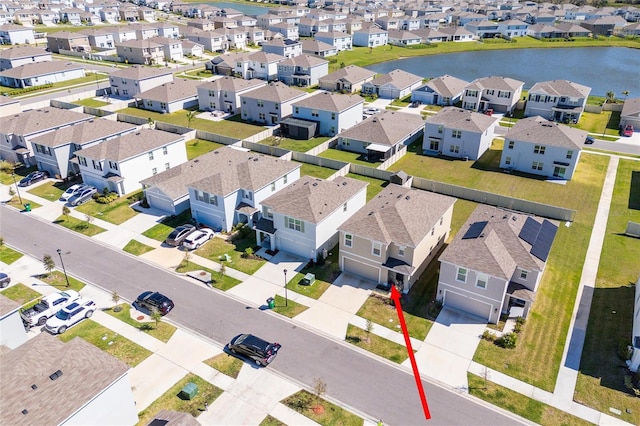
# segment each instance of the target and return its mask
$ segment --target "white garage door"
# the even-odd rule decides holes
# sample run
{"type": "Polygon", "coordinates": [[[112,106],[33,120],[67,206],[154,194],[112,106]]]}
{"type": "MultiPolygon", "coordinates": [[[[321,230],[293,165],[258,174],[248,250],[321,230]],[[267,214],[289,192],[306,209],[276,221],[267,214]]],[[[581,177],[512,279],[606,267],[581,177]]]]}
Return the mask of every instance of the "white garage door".
{"type": "Polygon", "coordinates": [[[172,201],[164,197],[157,196],[156,194],[150,193],[145,194],[148,203],[150,207],[159,209],[163,211],[171,214],[175,214],[174,206],[172,201]]]}
{"type": "Polygon", "coordinates": [[[348,272],[362,277],[373,281],[377,283],[379,282],[379,268],[374,267],[352,259],[344,257],[343,262],[343,267],[345,272],[348,272]]]}
{"type": "Polygon", "coordinates": [[[488,321],[490,317],[492,307],[490,304],[470,298],[460,294],[447,291],[445,291],[444,302],[445,306],[460,310],[479,317],[486,321],[488,321]]]}
{"type": "Polygon", "coordinates": [[[276,248],[280,250],[300,256],[306,258],[311,258],[313,248],[304,243],[299,240],[290,239],[286,237],[280,235],[276,235],[276,248]]]}

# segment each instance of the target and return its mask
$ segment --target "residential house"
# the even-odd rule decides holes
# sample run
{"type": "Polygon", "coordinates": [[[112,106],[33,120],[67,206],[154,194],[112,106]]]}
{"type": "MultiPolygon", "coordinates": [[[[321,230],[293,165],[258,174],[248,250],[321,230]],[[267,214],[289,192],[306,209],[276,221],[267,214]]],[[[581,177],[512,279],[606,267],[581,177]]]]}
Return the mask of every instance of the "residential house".
{"type": "Polygon", "coordinates": [[[592,31],[584,27],[571,22],[560,22],[555,25],[563,34],[563,37],[567,37],[571,38],[576,37],[588,37],[592,35],[592,31]]]}
{"type": "Polygon", "coordinates": [[[21,163],[28,167],[35,165],[32,146],[30,140],[37,136],[69,126],[94,119],[92,115],[50,107],[27,111],[14,115],[0,118],[0,158],[15,163],[21,163]]]}
{"type": "Polygon", "coordinates": [[[509,131],[505,137],[504,148],[501,156],[500,168],[559,179],[571,180],[579,160],[583,144],[588,134],[586,131],[549,121],[539,116],[519,120],[509,131]]]}
{"type": "Polygon", "coordinates": [[[13,349],[25,343],[28,339],[26,330],[21,317],[20,312],[22,305],[0,293],[0,346],[10,349],[13,349]]]}
{"type": "Polygon", "coordinates": [[[215,23],[211,20],[207,19],[192,19],[187,21],[187,25],[188,27],[192,27],[205,31],[212,31],[216,29],[215,27],[215,23]]]}
{"type": "Polygon", "coordinates": [[[314,36],[314,40],[321,42],[326,43],[333,46],[338,52],[345,50],[351,50],[353,45],[353,36],[345,32],[338,32],[334,31],[332,32],[317,32],[314,36]]]}
{"type": "Polygon", "coordinates": [[[268,81],[277,80],[277,64],[286,58],[277,54],[262,52],[248,53],[234,53],[221,55],[213,58],[211,62],[215,73],[225,75],[235,75],[247,79],[259,78],[268,81]]]}
{"type": "Polygon", "coordinates": [[[278,80],[283,82],[288,85],[304,87],[316,86],[320,78],[326,76],[328,72],[329,61],[313,56],[305,55],[301,55],[284,60],[278,64],[278,80]]]}
{"type": "Polygon", "coordinates": [[[4,95],[0,95],[0,118],[14,115],[18,114],[22,112],[22,108],[20,104],[20,100],[12,98],[12,97],[4,95]]]}
{"type": "Polygon", "coordinates": [[[24,88],[45,85],[85,77],[85,70],[83,64],[73,63],[68,63],[60,61],[48,61],[39,63],[35,62],[22,65],[0,72],[0,85],[15,88],[24,88]]]}
{"type": "Polygon", "coordinates": [[[428,44],[443,42],[448,40],[449,35],[438,30],[439,29],[425,28],[420,29],[411,31],[414,35],[420,36],[423,43],[428,44]]]}
{"type": "Polygon", "coordinates": [[[366,192],[367,182],[345,177],[339,177],[330,181],[308,176],[303,176],[295,182],[261,202],[262,216],[255,226],[258,244],[273,251],[282,250],[314,261],[326,257],[325,253],[338,243],[338,228],[366,203],[366,192]]]}
{"type": "Polygon", "coordinates": [[[480,204],[474,211],[439,258],[440,264],[438,283],[437,298],[444,306],[466,312],[490,323],[497,323],[503,313],[511,318],[522,317],[526,318],[535,298],[557,230],[557,225],[545,219],[509,211],[486,205],[480,204]]]}
{"type": "Polygon", "coordinates": [[[182,40],[172,38],[162,37],[161,36],[149,38],[148,40],[154,43],[161,45],[164,53],[164,58],[165,62],[172,61],[179,61],[183,59],[183,53],[182,40]]]}
{"type": "Polygon", "coordinates": [[[492,108],[494,112],[506,113],[511,113],[519,100],[521,95],[524,82],[505,77],[493,76],[475,79],[466,87],[463,96],[463,108],[475,111],[485,111],[492,108]]]}
{"type": "Polygon", "coordinates": [[[84,183],[94,186],[101,192],[105,187],[110,191],[115,192],[120,196],[139,190],[139,182],[163,170],[167,170],[187,161],[187,157],[184,136],[173,133],[147,129],[140,129],[139,131],[122,135],[118,137],[104,141],[96,145],[76,151],[79,168],[84,183]]]}
{"type": "Polygon", "coordinates": [[[139,21],[138,7],[132,7],[122,6],[118,8],[119,17],[121,21],[131,22],[135,22],[139,21]]]}
{"type": "Polygon", "coordinates": [[[346,18],[339,18],[341,19],[335,18],[337,19],[330,19],[326,21],[329,25],[329,32],[344,33],[346,33],[347,29],[347,24],[345,21],[346,18]]]}
{"type": "Polygon", "coordinates": [[[449,235],[455,198],[393,184],[389,184],[375,197],[338,228],[340,233],[339,262],[341,270],[381,284],[398,285],[403,293],[407,293],[445,243],[449,235]]]}
{"type": "Polygon", "coordinates": [[[113,39],[116,44],[128,41],[137,39],[135,28],[128,26],[116,26],[114,27],[104,27],[101,29],[110,31],[113,35],[113,39]]]}
{"type": "Polygon", "coordinates": [[[155,22],[156,18],[156,14],[155,10],[149,7],[143,6],[138,6],[138,19],[141,20],[148,22],[155,22]]]}
{"type": "Polygon", "coordinates": [[[129,23],[130,28],[134,29],[136,33],[136,40],[146,40],[155,37],[159,36],[159,32],[158,28],[150,24],[138,23],[133,24],[129,23]]]}
{"type": "Polygon", "coordinates": [[[0,423],[10,425],[37,423],[42,424],[132,424],[137,422],[138,417],[131,385],[128,375],[130,366],[81,338],[77,337],[65,343],[47,332],[43,332],[21,345],[0,355],[0,375],[3,379],[0,383],[0,391],[3,395],[3,408],[0,412],[0,423]]]}
{"type": "Polygon", "coordinates": [[[525,117],[538,115],[550,120],[562,122],[570,121],[573,122],[578,122],[584,110],[591,88],[577,83],[566,80],[554,80],[552,81],[538,82],[529,90],[524,115],[525,117]]]}
{"type": "Polygon", "coordinates": [[[257,24],[260,28],[266,29],[270,27],[271,25],[275,25],[284,21],[283,17],[272,13],[265,14],[256,16],[257,24]]]}
{"type": "Polygon", "coordinates": [[[11,23],[6,23],[0,26],[0,43],[4,45],[33,44],[35,43],[35,34],[33,28],[23,26],[11,23]]]}
{"type": "Polygon", "coordinates": [[[132,124],[106,119],[98,118],[65,127],[55,131],[36,136],[31,139],[35,161],[39,170],[49,172],[49,176],[59,176],[63,178],[80,173],[79,166],[75,159],[76,151],[137,130],[138,126],[132,124]]]}
{"type": "Polygon", "coordinates": [[[445,106],[453,105],[461,100],[465,87],[470,83],[449,75],[444,75],[430,80],[412,91],[411,101],[426,104],[445,106]]]}
{"type": "Polygon", "coordinates": [[[453,27],[440,27],[438,30],[439,32],[447,35],[447,39],[444,41],[465,42],[470,42],[475,40],[476,36],[471,32],[461,27],[451,26],[453,27]]]}
{"type": "Polygon", "coordinates": [[[368,47],[372,48],[386,45],[388,42],[388,32],[375,26],[364,28],[353,32],[353,46],[368,47]]]}
{"type": "Polygon", "coordinates": [[[636,37],[640,36],[640,22],[635,22],[637,23],[632,23],[624,26],[624,27],[618,29],[616,35],[623,37],[636,37]]]}
{"type": "MultiPolygon", "coordinates": [[[[363,23],[361,19],[355,18],[348,18],[344,21],[346,25],[346,32],[350,34],[352,34],[356,31],[362,29],[363,25],[362,26],[363,23]]],[[[352,16],[354,15],[349,15],[352,16]]]]}
{"type": "Polygon", "coordinates": [[[167,21],[159,22],[152,24],[157,30],[158,36],[170,38],[179,39],[180,37],[180,30],[181,26],[177,24],[167,21]]]}
{"type": "Polygon", "coordinates": [[[362,93],[367,94],[376,95],[381,98],[386,99],[401,99],[410,95],[413,90],[419,87],[422,83],[422,77],[415,75],[399,69],[396,69],[386,74],[381,75],[368,82],[364,83],[362,87],[362,93]]]}
{"type": "Polygon", "coordinates": [[[17,46],[12,48],[0,49],[0,71],[2,71],[22,65],[34,63],[47,62],[52,60],[52,55],[43,48],[27,46],[17,46]]]}
{"type": "Polygon", "coordinates": [[[242,28],[247,29],[250,27],[256,27],[257,25],[257,19],[254,18],[249,16],[243,15],[241,15],[234,18],[235,22],[237,26],[242,28]]]}
{"type": "Polygon", "coordinates": [[[353,65],[349,65],[325,76],[319,79],[319,88],[323,90],[344,92],[349,93],[359,92],[362,88],[363,84],[369,82],[375,78],[376,73],[367,69],[353,65]]]}
{"type": "Polygon", "coordinates": [[[280,82],[275,82],[240,95],[242,116],[243,120],[272,125],[278,124],[283,118],[292,114],[292,104],[307,96],[306,92],[286,85],[280,82]]]}
{"type": "Polygon", "coordinates": [[[241,104],[240,96],[267,84],[266,80],[252,79],[249,80],[226,76],[215,80],[199,84],[197,90],[199,106],[199,110],[204,111],[222,111],[227,112],[233,115],[239,113],[241,104]]]}
{"type": "Polygon", "coordinates": [[[14,16],[13,12],[11,12],[4,10],[0,9],[0,26],[10,24],[14,24],[14,16]]]}
{"type": "Polygon", "coordinates": [[[120,16],[118,10],[113,8],[104,8],[99,11],[99,13],[100,19],[104,22],[112,24],[117,24],[120,20],[120,16]]]}
{"type": "Polygon", "coordinates": [[[248,43],[255,45],[261,45],[265,40],[265,30],[261,28],[252,26],[252,27],[245,27],[246,33],[246,39],[248,43]]]}
{"type": "Polygon", "coordinates": [[[633,125],[636,130],[640,129],[640,97],[636,98],[629,98],[625,100],[620,116],[620,125],[623,129],[627,125],[633,125]]]}
{"type": "Polygon", "coordinates": [[[379,27],[386,31],[402,29],[403,23],[403,19],[399,17],[389,16],[379,16],[374,21],[379,27]]]}
{"type": "Polygon", "coordinates": [[[192,30],[183,33],[187,40],[200,44],[207,50],[213,52],[229,50],[229,41],[224,30],[217,30],[213,31],[207,30],[192,30]]]}
{"type": "Polygon", "coordinates": [[[247,45],[246,32],[243,28],[236,28],[234,29],[224,29],[230,48],[235,49],[241,50],[246,49],[247,45]]]}
{"type": "Polygon", "coordinates": [[[110,30],[98,29],[91,28],[84,30],[78,32],[87,36],[92,49],[111,49],[115,47],[115,43],[114,39],[113,34],[110,30]]]}
{"type": "Polygon", "coordinates": [[[325,57],[334,56],[338,53],[337,49],[333,46],[324,42],[315,40],[302,40],[302,53],[319,57],[325,57]]]}
{"type": "Polygon", "coordinates": [[[300,19],[298,26],[299,36],[306,37],[313,37],[316,33],[321,32],[329,32],[330,28],[330,23],[327,21],[323,21],[315,19],[307,18],[306,17],[300,19]]]}
{"type": "Polygon", "coordinates": [[[163,45],[149,40],[131,40],[116,44],[117,55],[125,60],[126,63],[136,64],[153,65],[165,63],[165,54],[163,45]]]}
{"type": "Polygon", "coordinates": [[[64,53],[64,51],[86,52],[87,53],[91,52],[91,46],[89,42],[89,38],[84,34],[77,32],[60,31],[60,32],[51,33],[47,35],[47,43],[48,47],[52,53],[64,53]]]}
{"type": "Polygon", "coordinates": [[[340,94],[328,92],[323,92],[298,101],[293,104],[293,110],[292,117],[295,118],[318,123],[317,133],[324,136],[334,136],[352,127],[362,121],[364,99],[357,95],[340,94]]]}
{"type": "Polygon", "coordinates": [[[300,38],[299,31],[299,27],[293,24],[283,22],[277,24],[271,25],[267,28],[273,32],[277,32],[283,35],[284,38],[296,41],[300,38]]]}
{"type": "Polygon", "coordinates": [[[565,38],[565,33],[555,26],[547,24],[541,23],[530,25],[527,31],[527,35],[537,39],[565,38]]]}
{"type": "Polygon", "coordinates": [[[500,23],[486,20],[480,21],[474,21],[467,23],[463,28],[472,33],[477,37],[481,39],[488,38],[493,38],[502,34],[499,28],[499,24],[500,23]]]}
{"type": "Polygon", "coordinates": [[[388,42],[389,44],[403,47],[421,44],[422,40],[421,36],[418,35],[410,31],[404,30],[390,30],[388,36],[388,42]]]}
{"type": "Polygon", "coordinates": [[[64,23],[68,25],[78,26],[82,25],[81,15],[84,11],[80,9],[74,8],[66,8],[59,11],[60,18],[60,22],[64,23]]]}
{"type": "Polygon", "coordinates": [[[152,68],[140,66],[132,66],[126,68],[120,69],[110,74],[110,83],[111,93],[117,97],[131,98],[140,93],[165,83],[173,81],[173,72],[171,69],[157,68],[152,68]]]}
{"type": "Polygon", "coordinates": [[[366,119],[339,134],[337,147],[342,150],[363,154],[368,162],[385,161],[397,152],[403,146],[407,146],[417,140],[422,138],[424,129],[424,121],[420,115],[412,114],[389,110],[385,110],[366,119]]]}
{"type": "Polygon", "coordinates": [[[619,16],[607,16],[599,18],[587,20],[579,24],[594,34],[605,36],[610,36],[614,34],[626,25],[627,25],[627,21],[623,17],[619,16]]]}
{"type": "Polygon", "coordinates": [[[197,88],[201,83],[200,81],[187,79],[174,79],[173,81],[160,85],[135,95],[135,98],[139,108],[162,113],[172,113],[184,109],[188,109],[198,105],[198,99],[197,88]]]}
{"type": "Polygon", "coordinates": [[[16,24],[23,25],[29,27],[31,27],[38,22],[38,17],[37,13],[35,9],[24,9],[18,10],[14,13],[14,21],[16,24]]]}
{"type": "Polygon", "coordinates": [[[203,56],[205,50],[203,45],[186,39],[180,40],[182,48],[182,55],[188,57],[194,57],[199,58],[203,56]]]}
{"type": "Polygon", "coordinates": [[[284,39],[276,39],[269,41],[264,42],[262,45],[262,51],[267,53],[276,54],[287,58],[291,58],[302,55],[302,42],[286,38],[284,39]]]}
{"type": "Polygon", "coordinates": [[[495,129],[499,122],[498,118],[475,112],[454,107],[445,107],[436,114],[427,118],[425,125],[424,135],[422,148],[425,153],[440,154],[450,157],[477,160],[490,148],[495,134],[495,129]]]}
{"type": "Polygon", "coordinates": [[[181,167],[180,174],[188,189],[192,217],[199,223],[212,228],[229,232],[237,223],[245,223],[252,228],[257,221],[262,207],[261,203],[268,197],[280,191],[300,179],[300,164],[269,156],[226,147],[208,153],[181,167]]]}
{"type": "Polygon", "coordinates": [[[509,39],[516,37],[527,36],[529,24],[517,19],[512,19],[498,22],[498,29],[502,37],[509,39]]]}

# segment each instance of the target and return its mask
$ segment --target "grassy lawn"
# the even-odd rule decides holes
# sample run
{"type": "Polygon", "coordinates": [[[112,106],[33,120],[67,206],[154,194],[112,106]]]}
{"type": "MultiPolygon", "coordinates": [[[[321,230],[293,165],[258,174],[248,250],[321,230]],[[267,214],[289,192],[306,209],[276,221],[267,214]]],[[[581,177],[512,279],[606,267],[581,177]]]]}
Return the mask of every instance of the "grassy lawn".
{"type": "Polygon", "coordinates": [[[241,283],[242,282],[228,275],[223,275],[218,271],[214,271],[208,268],[199,265],[190,261],[186,262],[183,260],[181,263],[175,270],[180,273],[184,273],[197,270],[203,270],[209,272],[211,275],[213,281],[209,284],[213,287],[223,291],[226,291],[241,283]]]}
{"type": "MultiPolygon", "coordinates": [[[[65,190],[60,183],[50,181],[28,190],[27,192],[34,195],[45,199],[52,202],[57,201],[65,190]]],[[[69,185],[65,185],[68,187],[69,185]]]]}
{"type": "Polygon", "coordinates": [[[408,358],[407,348],[404,346],[383,338],[372,333],[368,333],[364,330],[349,323],[345,339],[347,342],[399,364],[408,358]]]}
{"type": "Polygon", "coordinates": [[[67,342],[76,337],[80,337],[105,352],[124,362],[133,368],[153,353],[142,347],[95,322],[89,319],[86,319],[68,330],[64,333],[58,336],[63,342],[67,342]],[[102,339],[106,336],[106,339],[102,339]]]}
{"type": "Polygon", "coordinates": [[[0,262],[9,265],[13,263],[19,259],[23,256],[23,254],[8,247],[3,244],[0,248],[0,262]]]}
{"type": "Polygon", "coordinates": [[[266,261],[263,259],[255,257],[251,258],[247,258],[243,257],[246,249],[251,247],[255,252],[258,250],[256,240],[255,233],[251,232],[246,238],[238,238],[232,241],[226,241],[221,238],[216,237],[194,252],[201,256],[220,263],[220,256],[228,254],[232,260],[226,264],[229,267],[251,275],[261,267],[266,261]]]}
{"type": "Polygon", "coordinates": [[[287,285],[287,289],[314,299],[319,299],[320,296],[328,289],[331,284],[325,281],[316,278],[315,282],[311,285],[302,285],[301,282],[305,274],[301,273],[297,273],[293,278],[287,285]]]}
{"type": "Polygon", "coordinates": [[[95,225],[89,223],[85,220],[81,220],[71,216],[67,216],[61,215],[53,222],[62,226],[66,228],[80,233],[87,236],[93,236],[106,231],[107,230],[95,225]]]}
{"type": "MultiPolygon", "coordinates": [[[[15,183],[17,184],[21,179],[25,177],[31,172],[37,170],[37,167],[33,166],[34,167],[26,168],[22,167],[22,168],[15,169],[14,174],[15,172],[15,183]]],[[[9,173],[2,171],[0,174],[0,183],[6,185],[10,185],[14,184],[14,177],[9,173]]]]}
{"type": "Polygon", "coordinates": [[[97,108],[107,105],[109,105],[109,103],[91,98],[87,98],[81,100],[73,101],[74,104],[97,108]]]}
{"type": "Polygon", "coordinates": [[[306,163],[301,163],[300,175],[304,176],[308,175],[314,177],[324,179],[328,178],[336,172],[336,170],[329,168],[314,165],[306,163]]]}
{"type": "Polygon", "coordinates": [[[574,426],[587,425],[592,424],[553,407],[518,393],[512,390],[493,383],[468,372],[469,390],[470,394],[538,424],[545,426],[568,425],[574,426]]]}
{"type": "Polygon", "coordinates": [[[222,121],[214,121],[197,118],[192,119],[190,126],[186,115],[188,111],[182,110],[168,114],[163,114],[136,108],[127,108],[116,111],[121,113],[146,118],[151,118],[155,121],[159,121],[206,131],[231,137],[235,137],[241,139],[251,136],[264,130],[264,127],[243,122],[238,115],[222,121]]]}
{"type": "Polygon", "coordinates": [[[190,223],[191,219],[191,212],[189,208],[187,210],[174,217],[167,217],[162,222],[155,225],[151,228],[143,232],[142,235],[157,241],[164,241],[174,228],[181,225],[190,223]]]}
{"type": "Polygon", "coordinates": [[[318,137],[312,138],[308,140],[299,140],[281,137],[277,137],[271,136],[259,142],[262,144],[270,146],[276,146],[280,148],[292,151],[302,152],[306,152],[315,147],[325,142],[331,138],[329,137],[318,137]]]}
{"type": "Polygon", "coordinates": [[[308,309],[308,307],[304,305],[298,303],[291,300],[286,300],[283,296],[275,295],[275,306],[272,310],[277,313],[288,317],[293,318],[308,309]]]}
{"type": "Polygon", "coordinates": [[[577,127],[588,132],[603,135],[619,136],[620,112],[604,111],[599,114],[586,112],[583,113],[577,127]]]}
{"type": "MultiPolygon", "coordinates": [[[[564,185],[548,185],[545,192],[543,182],[532,180],[526,185],[517,178],[512,182],[522,188],[519,192],[536,201],[550,200],[565,207],[577,210],[575,220],[570,227],[560,226],[548,260],[544,274],[532,309],[527,319],[527,324],[520,336],[516,349],[508,350],[486,341],[481,341],[474,357],[475,361],[536,386],[549,391],[553,391],[572,312],[597,206],[609,158],[601,156],[584,154],[572,181],[564,185]]],[[[510,176],[501,176],[505,181],[510,176]]]]}
{"type": "MultiPolygon", "coordinates": [[[[69,287],[67,287],[66,279],[63,272],[57,271],[51,271],[53,272],[46,273],[39,276],[38,279],[52,286],[61,291],[63,291],[67,289],[71,289],[79,292],[81,290],[85,287],[85,283],[67,275],[69,282],[69,287]]],[[[54,262],[55,261],[59,260],[54,258],[54,262]]]]}
{"type": "Polygon", "coordinates": [[[124,251],[137,256],[141,255],[150,251],[154,250],[154,248],[132,239],[127,244],[123,249],[124,251]]]}
{"type": "Polygon", "coordinates": [[[223,353],[217,355],[204,361],[204,363],[222,373],[235,379],[237,378],[244,363],[241,359],[223,352],[223,353]]]}
{"type": "Polygon", "coordinates": [[[364,181],[370,183],[367,187],[367,202],[374,198],[377,195],[388,185],[387,181],[356,174],[352,173],[349,173],[345,176],[352,178],[364,181]]]}
{"type": "Polygon", "coordinates": [[[176,330],[174,326],[165,322],[159,321],[157,328],[154,322],[144,323],[139,322],[132,318],[131,317],[131,306],[127,303],[121,303],[117,305],[122,310],[116,312],[111,308],[105,309],[104,312],[116,318],[149,335],[166,343],[170,340],[176,330]]]}
{"type": "Polygon", "coordinates": [[[411,102],[411,95],[408,95],[402,99],[393,99],[390,105],[400,107],[408,107],[411,102]]]}
{"type": "Polygon", "coordinates": [[[108,222],[114,224],[119,225],[137,215],[139,213],[131,208],[128,200],[126,196],[123,196],[108,204],[101,204],[94,200],[88,202],[75,208],[78,211],[108,222]]]}
{"type": "MultiPolygon", "coordinates": [[[[318,398],[313,394],[305,390],[301,390],[281,401],[281,403],[303,415],[322,425],[359,426],[363,424],[363,419],[321,398],[318,398]]],[[[277,423],[267,423],[270,424],[279,424],[277,423]]]]}
{"type": "Polygon", "coordinates": [[[22,305],[42,297],[42,294],[36,291],[21,283],[19,283],[12,286],[1,291],[0,293],[6,297],[22,305]]]}
{"type": "MultiPolygon", "coordinates": [[[[397,332],[402,333],[396,310],[392,303],[391,299],[380,295],[372,295],[364,303],[356,315],[370,320],[374,323],[390,329],[397,332]]],[[[409,334],[410,336],[420,340],[425,339],[433,323],[427,319],[404,312],[404,316],[409,334]]]]}
{"type": "Polygon", "coordinates": [[[25,95],[24,97],[38,96],[39,92],[46,90],[49,91],[57,89],[62,89],[70,86],[77,85],[109,81],[104,76],[100,76],[97,81],[94,74],[92,73],[84,77],[54,83],[51,85],[46,85],[36,89],[25,92],[24,89],[3,87],[0,89],[0,93],[9,96],[16,96],[25,95]]]}
{"type": "Polygon", "coordinates": [[[327,158],[350,163],[357,164],[374,168],[383,163],[379,161],[373,162],[366,161],[363,154],[355,153],[347,151],[331,148],[330,148],[323,152],[318,155],[320,157],[327,158]]]}
{"type": "Polygon", "coordinates": [[[30,204],[32,210],[35,209],[42,207],[42,205],[29,199],[22,196],[22,202],[21,204],[20,199],[21,198],[16,195],[15,194],[6,204],[11,206],[21,211],[25,209],[25,204],[30,204]]]}
{"type": "Polygon", "coordinates": [[[628,221],[640,222],[640,165],[638,161],[620,160],[606,231],[591,308],[587,332],[574,399],[578,402],[600,411],[609,413],[609,407],[622,409],[621,419],[632,424],[640,424],[640,399],[631,395],[624,385],[624,377],[628,372],[624,362],[617,353],[619,343],[631,344],[635,291],[634,284],[640,274],[640,264],[637,257],[640,252],[640,239],[623,236],[628,221]],[[630,409],[632,413],[627,413],[625,409],[630,409]]]}
{"type": "Polygon", "coordinates": [[[267,415],[262,421],[259,425],[260,426],[286,426],[286,424],[271,416],[272,415],[267,415]]]}
{"type": "Polygon", "coordinates": [[[218,388],[200,377],[191,373],[189,373],[155,401],[147,408],[139,413],[139,426],[147,425],[160,410],[165,410],[186,412],[197,418],[205,409],[205,403],[211,405],[224,391],[218,388]],[[180,391],[190,382],[195,384],[198,388],[198,393],[192,400],[182,399],[179,396],[180,391]]]}
{"type": "Polygon", "coordinates": [[[196,139],[191,140],[186,143],[187,156],[188,160],[191,160],[212,151],[225,146],[225,145],[219,143],[196,138],[196,139]]]}

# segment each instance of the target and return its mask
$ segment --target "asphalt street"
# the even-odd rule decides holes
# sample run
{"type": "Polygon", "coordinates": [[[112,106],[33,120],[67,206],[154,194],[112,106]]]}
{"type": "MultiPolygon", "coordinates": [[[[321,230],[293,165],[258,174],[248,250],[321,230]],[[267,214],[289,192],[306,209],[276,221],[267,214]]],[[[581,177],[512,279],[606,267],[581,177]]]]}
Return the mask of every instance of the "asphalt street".
{"type": "Polygon", "coordinates": [[[445,425],[500,425],[523,424],[522,420],[478,402],[472,397],[459,394],[429,382],[423,381],[432,417],[428,424],[425,420],[413,377],[410,372],[362,353],[346,343],[323,337],[277,315],[242,303],[217,290],[194,284],[175,274],[65,229],[1,205],[0,210],[0,232],[6,243],[40,260],[46,254],[55,255],[56,249],[61,248],[66,269],[69,274],[110,291],[115,289],[124,299],[133,300],[144,290],[157,290],[171,297],[177,306],[168,317],[174,322],[203,335],[223,345],[240,332],[249,332],[282,344],[283,348],[270,368],[291,379],[311,387],[315,378],[320,378],[327,383],[327,395],[361,412],[392,425],[415,425],[422,424],[445,425]]]}

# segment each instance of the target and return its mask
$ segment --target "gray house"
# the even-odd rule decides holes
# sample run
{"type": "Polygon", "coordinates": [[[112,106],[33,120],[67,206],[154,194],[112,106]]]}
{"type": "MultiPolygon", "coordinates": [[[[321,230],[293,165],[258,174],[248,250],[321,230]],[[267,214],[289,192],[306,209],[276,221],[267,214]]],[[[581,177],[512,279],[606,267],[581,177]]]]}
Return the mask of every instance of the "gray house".
{"type": "Polygon", "coordinates": [[[240,110],[241,101],[240,96],[260,87],[267,85],[267,81],[256,79],[251,79],[247,80],[240,78],[227,76],[212,81],[203,83],[197,86],[199,109],[203,111],[223,111],[233,114],[237,114],[240,110]]]}
{"type": "Polygon", "coordinates": [[[328,74],[328,70],[329,62],[323,59],[314,56],[304,55],[293,57],[278,63],[278,79],[288,85],[304,87],[308,87],[317,85],[320,79],[328,74]]]}
{"type": "Polygon", "coordinates": [[[444,106],[448,106],[456,104],[461,98],[465,87],[470,83],[449,75],[444,75],[430,80],[426,83],[413,90],[411,100],[413,102],[420,102],[424,104],[428,104],[444,106]]]}
{"type": "Polygon", "coordinates": [[[285,117],[291,115],[293,103],[307,96],[306,92],[286,85],[280,82],[274,82],[244,94],[240,95],[241,103],[242,118],[246,120],[271,125],[278,124],[285,117]]]}
{"type": "Polygon", "coordinates": [[[183,109],[187,109],[198,105],[198,99],[197,88],[201,82],[187,79],[179,79],[168,83],[163,84],[136,95],[135,97],[138,107],[148,110],[163,113],[172,113],[183,109]]]}
{"type": "Polygon", "coordinates": [[[621,110],[620,125],[625,126],[629,124],[633,125],[637,132],[640,128],[640,97],[636,98],[630,98],[625,100],[622,111],[621,110]]]}
{"type": "Polygon", "coordinates": [[[362,121],[364,99],[357,95],[347,95],[324,92],[319,94],[303,99],[293,104],[293,112],[292,117],[298,119],[318,123],[318,132],[320,135],[333,136],[352,127],[362,121]]]}
{"type": "Polygon", "coordinates": [[[552,80],[554,81],[538,82],[529,90],[524,115],[529,116],[539,115],[547,119],[562,122],[578,122],[586,104],[591,88],[577,83],[566,80],[552,80]]]}
{"type": "Polygon", "coordinates": [[[350,65],[331,73],[319,79],[319,87],[323,90],[351,93],[358,92],[362,89],[363,84],[372,80],[375,78],[376,73],[367,69],[353,65],[350,65]]]}
{"type": "Polygon", "coordinates": [[[366,94],[374,94],[385,99],[401,99],[411,94],[412,91],[420,86],[422,82],[422,77],[416,75],[399,69],[396,69],[388,73],[381,75],[370,81],[362,85],[362,92],[366,94]]]}

